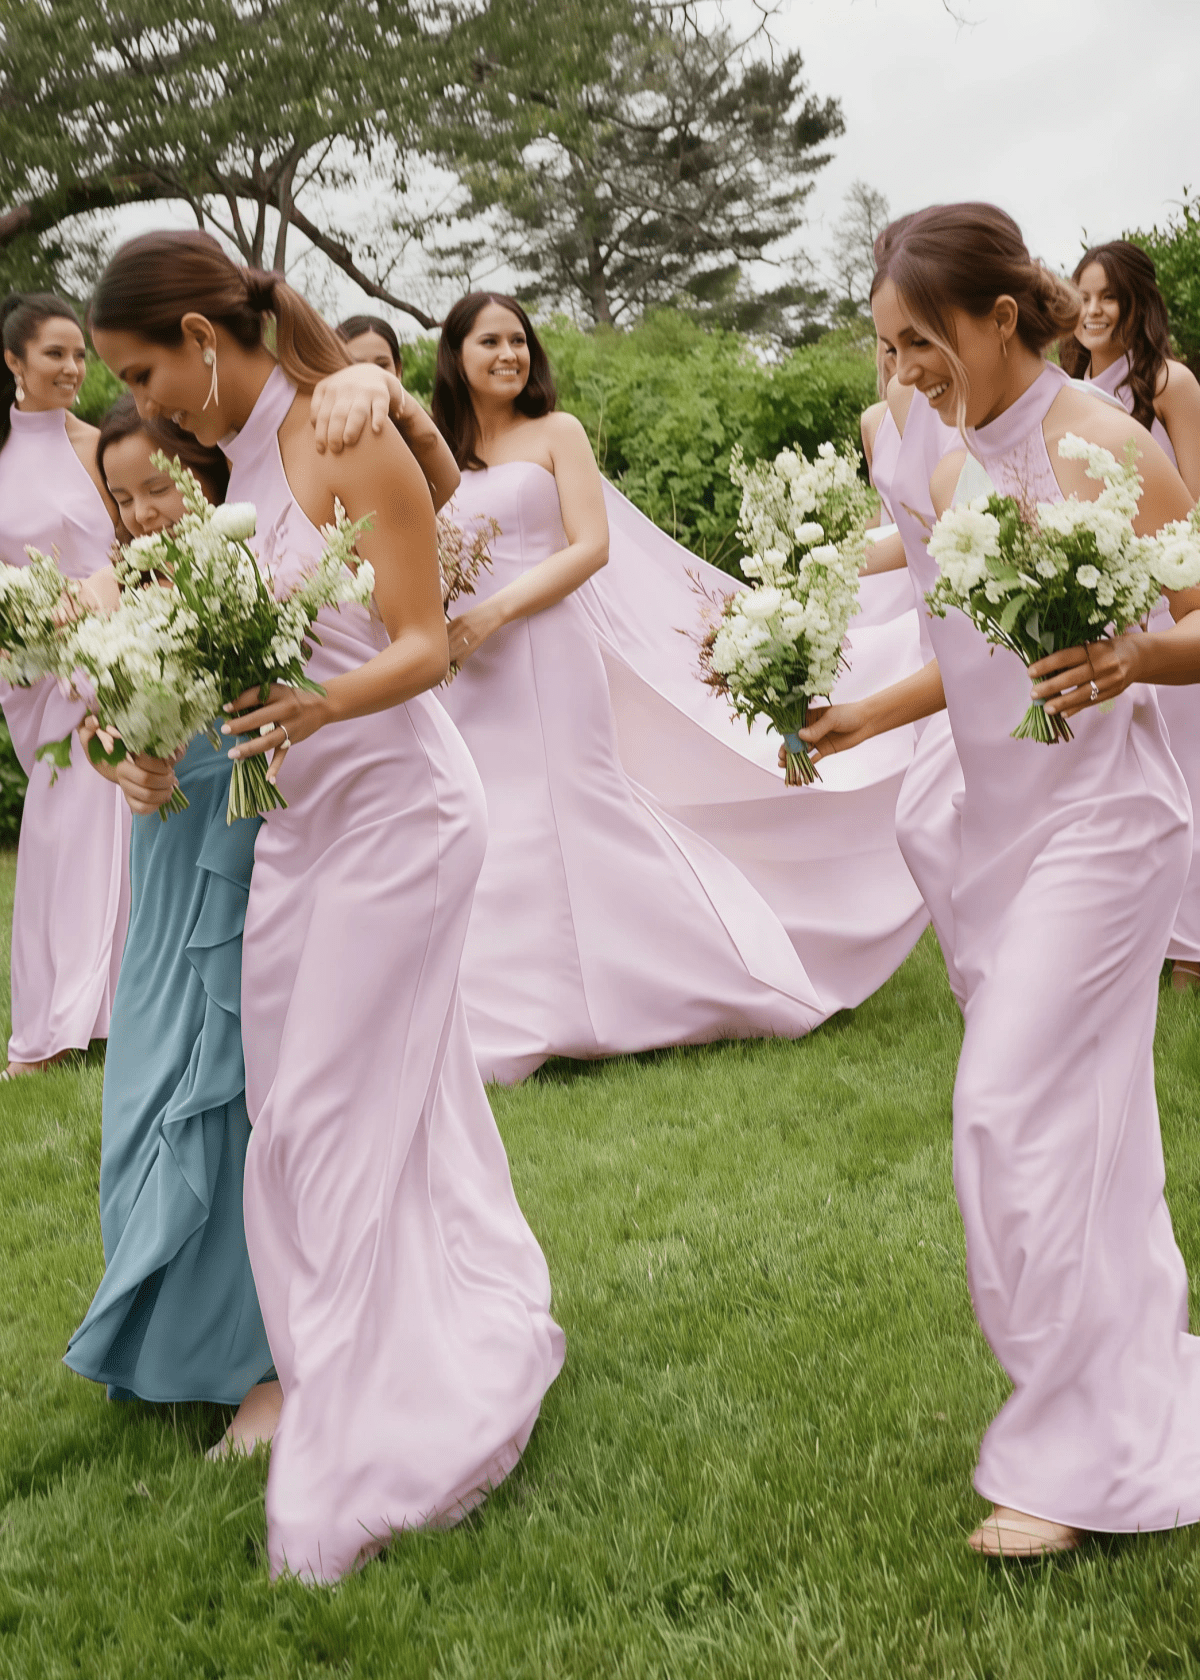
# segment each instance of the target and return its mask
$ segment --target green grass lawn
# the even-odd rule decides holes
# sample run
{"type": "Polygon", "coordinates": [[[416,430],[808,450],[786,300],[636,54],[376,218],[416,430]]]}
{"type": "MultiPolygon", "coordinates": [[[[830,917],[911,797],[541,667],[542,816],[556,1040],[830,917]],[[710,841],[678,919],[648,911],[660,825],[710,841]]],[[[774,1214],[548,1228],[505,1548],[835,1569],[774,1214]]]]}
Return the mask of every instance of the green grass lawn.
{"type": "MultiPolygon", "coordinates": [[[[0,1676],[437,1676],[449,1680],[834,1676],[1102,1677],[1200,1674],[1200,1537],[1189,1533],[1090,1542],[1077,1556],[1024,1568],[981,1564],[964,1544],[983,1507],[969,1488],[977,1440],[1006,1390],[970,1314],[950,1171],[949,1109],[959,1023],[929,935],[880,994],[797,1045],[777,1043],[663,1054],[592,1067],[559,1064],[494,1100],[520,1200],[548,1255],[569,1353],[521,1468],[489,1503],[454,1532],[412,1536],[334,1591],[267,1582],[261,1460],[213,1467],[201,1455],[223,1424],[215,1408],[119,1406],[59,1363],[103,1269],[96,1209],[102,1064],[99,1058],[0,1090],[0,1676]]],[[[1162,993],[1158,1071],[1172,1206],[1184,1254],[1200,1267],[1200,1003],[1162,993]]],[[[11,858],[0,881],[11,898],[11,858]]]]}

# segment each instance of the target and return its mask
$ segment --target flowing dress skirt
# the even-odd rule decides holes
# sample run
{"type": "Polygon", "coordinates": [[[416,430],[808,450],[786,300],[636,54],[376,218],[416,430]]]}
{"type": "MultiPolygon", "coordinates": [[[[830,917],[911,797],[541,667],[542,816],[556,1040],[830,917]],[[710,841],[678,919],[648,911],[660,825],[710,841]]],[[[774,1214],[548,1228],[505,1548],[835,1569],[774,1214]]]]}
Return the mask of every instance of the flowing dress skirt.
{"type": "Polygon", "coordinates": [[[203,1400],[235,1404],[270,1371],[271,1361],[248,1260],[242,1217],[243,1168],[249,1136],[240,1025],[242,935],[257,822],[225,823],[230,764],[204,737],[196,738],[176,771],[190,806],[164,822],[156,815],[134,817],[131,848],[132,916],[113,1012],[106,1058],[101,1146],[100,1206],[106,1270],[98,1292],[65,1357],[72,1370],[109,1386],[113,1397],[168,1401],[203,1400]]]}

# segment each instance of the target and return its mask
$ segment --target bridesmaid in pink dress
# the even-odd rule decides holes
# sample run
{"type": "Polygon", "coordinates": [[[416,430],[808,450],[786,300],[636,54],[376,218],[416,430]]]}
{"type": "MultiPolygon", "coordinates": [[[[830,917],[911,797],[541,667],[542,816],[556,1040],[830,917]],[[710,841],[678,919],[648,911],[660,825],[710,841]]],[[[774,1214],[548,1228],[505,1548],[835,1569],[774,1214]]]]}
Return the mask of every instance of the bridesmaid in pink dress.
{"type": "MultiPolygon", "coordinates": [[[[72,743],[72,764],[54,777],[50,764],[34,759],[38,745],[66,737],[83,716],[83,705],[64,696],[51,678],[29,688],[3,688],[3,708],[17,756],[29,780],[19,838],[12,930],[12,1033],[4,1077],[34,1072],[106,1035],[129,913],[128,861],[130,817],[119,791],[78,762],[81,747],[72,743]]],[[[114,537],[114,517],[95,466],[97,431],[69,414],[85,372],[85,338],[69,304],[46,294],[10,297],[2,307],[4,363],[0,376],[0,562],[27,565],[27,545],[57,557],[62,573],[83,580],[105,565],[114,537]]]]}
{"type": "MultiPolygon", "coordinates": [[[[1116,398],[1143,424],[1178,468],[1193,497],[1200,497],[1200,384],[1186,366],[1171,356],[1168,314],[1151,258],[1139,247],[1123,239],[1089,249],[1072,276],[1084,299],[1079,324],[1061,348],[1063,366],[1116,398]]],[[[1193,861],[1166,955],[1173,964],[1172,984],[1178,991],[1200,986],[1200,821],[1195,825],[1193,861]]],[[[1194,810],[1200,810],[1200,697],[1193,690],[1167,687],[1159,694],[1159,703],[1170,734],[1172,749],[1187,782],[1194,810]]],[[[1165,627],[1165,606],[1156,615],[1155,628],[1165,627]]]]}
{"type": "Polygon", "coordinates": [[[220,439],[232,465],[228,497],[257,505],[259,558],[287,585],[318,557],[336,497],[352,516],[374,515],[360,548],[375,566],[377,611],[324,612],[309,669],[324,695],[280,688],[229,723],[237,757],[268,750],[288,807],[271,813],[259,831],[244,934],[242,1016],[251,1135],[245,1170],[245,1236],[283,1399],[266,1490],[270,1570],[333,1582],[409,1527],[456,1522],[514,1468],[564,1356],[544,1259],[515,1202],[504,1151],[474,1061],[458,989],[459,958],[486,836],[482,791],[463,743],[428,689],[446,675],[447,655],[429,490],[399,436],[387,425],[344,454],[318,453],[304,390],[346,362],[344,346],[280,277],[237,268],[206,234],[161,232],[130,241],[109,264],[92,303],[95,344],[147,413],[170,412],[205,444],[220,439]],[[263,345],[266,316],[275,317],[275,357],[263,345]]]}
{"type": "MultiPolygon", "coordinates": [[[[1200,589],[1172,597],[1173,629],[1063,651],[1034,667],[1035,692],[1071,719],[1076,739],[1059,749],[1010,738],[1028,699],[1030,676],[1013,654],[991,647],[960,614],[928,622],[937,659],[919,676],[854,706],[829,708],[808,732],[827,751],[946,705],[964,773],[961,846],[953,888],[956,958],[965,991],[965,1032],[954,1096],[954,1177],[966,1234],[968,1280],[979,1323],[1014,1388],[983,1440],[975,1486],[996,1508],[970,1538],[979,1552],[1030,1555],[1073,1547],[1084,1530],[1132,1532],[1200,1521],[1200,1342],[1187,1334],[1187,1281],[1166,1205],[1152,1062],[1158,974],[1191,854],[1190,805],[1149,685],[1200,679],[1200,589]]],[[[1143,427],[1076,389],[1041,353],[1077,316],[1075,291],[1032,262],[1013,221],[991,205],[956,205],[920,212],[886,255],[874,306],[879,333],[898,348],[898,375],[949,420],[962,417],[975,461],[954,452],[936,467],[930,492],[935,509],[987,485],[1044,500],[1095,496],[1099,487],[1056,450],[1068,430],[1120,453],[1130,438],[1138,444],[1144,487],[1138,527],[1149,531],[1190,508],[1188,490],[1143,427]]],[[[937,572],[923,549],[917,585],[927,591],[937,572]]]]}
{"type": "MultiPolygon", "coordinates": [[[[449,644],[459,670],[444,699],[481,772],[489,807],[489,844],[464,953],[463,986],[473,1041],[484,1077],[509,1082],[524,1078],[550,1055],[592,1057],[732,1037],[801,1036],[829,1014],[776,913],[725,854],[668,813],[622,766],[610,689],[639,689],[638,652],[611,622],[603,593],[590,582],[607,560],[608,528],[601,480],[583,430],[572,416],[554,412],[549,366],[523,311],[510,299],[475,293],[451,309],[443,329],[433,412],[465,473],[451,508],[462,523],[493,516],[502,528],[476,595],[456,603],[449,644]]],[[[661,574],[652,564],[644,570],[644,615],[657,625],[661,574]]],[[[689,691],[703,696],[684,636],[670,636],[690,663],[689,691]]]]}

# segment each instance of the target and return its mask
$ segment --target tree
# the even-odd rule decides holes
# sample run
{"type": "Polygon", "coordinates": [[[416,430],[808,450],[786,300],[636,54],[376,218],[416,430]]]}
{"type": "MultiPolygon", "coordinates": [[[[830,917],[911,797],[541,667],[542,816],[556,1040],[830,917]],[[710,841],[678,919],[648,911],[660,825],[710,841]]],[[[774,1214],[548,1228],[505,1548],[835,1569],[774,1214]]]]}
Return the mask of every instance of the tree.
{"type": "Polygon", "coordinates": [[[815,172],[829,160],[822,147],[844,127],[838,103],[807,93],[799,52],[776,58],[760,52],[762,29],[740,39],[724,28],[706,31],[687,6],[620,0],[493,0],[482,23],[472,95],[443,109],[442,157],[455,160],[475,212],[490,213],[502,251],[527,278],[529,295],[575,308],[596,323],[619,323],[769,254],[798,227],[815,172]]]}
{"type": "Polygon", "coordinates": [[[293,228],[370,294],[432,326],[433,317],[365,272],[331,209],[373,173],[398,207],[392,222],[401,228],[409,157],[420,148],[431,75],[444,81],[457,44],[431,0],[351,0],[329,7],[306,0],[194,0],[186,9],[157,0],[15,0],[0,11],[0,204],[0,259],[10,281],[47,283],[68,255],[60,231],[67,219],[132,203],[171,200],[187,205],[200,225],[220,229],[251,265],[283,269],[293,228]]]}
{"type": "Polygon", "coordinates": [[[1200,378],[1200,195],[1194,195],[1185,187],[1178,215],[1163,228],[1153,227],[1149,232],[1133,231],[1124,236],[1144,248],[1156,265],[1158,283],[1166,301],[1174,345],[1179,355],[1200,378]]]}
{"type": "Polygon", "coordinates": [[[830,263],[835,284],[844,302],[857,314],[866,303],[875,269],[874,246],[876,239],[890,219],[888,200],[883,194],[861,180],[855,180],[845,192],[843,213],[835,226],[830,251],[830,263]]]}

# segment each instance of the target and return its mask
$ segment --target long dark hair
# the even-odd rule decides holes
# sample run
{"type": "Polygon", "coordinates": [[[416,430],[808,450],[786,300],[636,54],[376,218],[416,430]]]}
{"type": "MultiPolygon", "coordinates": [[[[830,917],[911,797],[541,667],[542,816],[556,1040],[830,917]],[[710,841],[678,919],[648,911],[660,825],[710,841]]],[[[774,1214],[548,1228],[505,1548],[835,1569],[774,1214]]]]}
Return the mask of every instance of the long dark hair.
{"type": "Polygon", "coordinates": [[[968,202],[929,207],[888,226],[875,244],[877,271],[872,287],[872,296],[884,279],[890,278],[924,334],[946,356],[958,400],[958,421],[961,427],[966,409],[967,375],[957,349],[951,311],[957,308],[978,319],[987,315],[1002,294],[1013,297],[1018,311],[1016,334],[1025,346],[1039,355],[1061,335],[1073,331],[1080,313],[1080,296],[1073,286],[1031,257],[1016,221],[999,208],[988,203],[968,202]]]}
{"type": "Polygon", "coordinates": [[[123,243],[105,268],[93,297],[88,319],[93,330],[127,331],[150,343],[172,347],[182,342],[181,318],[193,310],[226,329],[240,346],[248,350],[263,344],[265,317],[275,317],[274,353],[283,372],[300,390],[310,390],[321,378],[350,364],[344,344],[314,309],[277,274],[243,267],[233,262],[213,237],[196,229],[151,232],[123,243]]]}
{"type": "MultiPolygon", "coordinates": [[[[46,320],[63,319],[81,325],[71,304],[56,295],[48,293],[11,293],[0,306],[0,335],[4,349],[19,357],[23,356],[42,325],[46,320]]],[[[11,408],[16,399],[16,380],[6,362],[0,357],[0,449],[6,443],[11,430],[11,408]]]]}
{"type": "Polygon", "coordinates": [[[373,332],[385,341],[392,356],[397,376],[403,376],[403,360],[400,344],[396,333],[391,325],[381,317],[362,314],[352,316],[339,323],[336,330],[339,337],[346,343],[373,332]]]}
{"type": "Polygon", "coordinates": [[[231,467],[219,448],[201,445],[192,435],[165,418],[144,418],[139,415],[132,395],[126,394],[118,398],[101,421],[97,443],[97,468],[104,477],[104,457],[111,445],[130,437],[144,434],[153,448],[161,449],[169,458],[176,458],[198,478],[210,501],[217,505],[225,500],[231,467]]]}
{"type": "Polygon", "coordinates": [[[431,415],[452,451],[460,470],[483,468],[485,464],[478,454],[478,423],[461,360],[462,345],[482,310],[489,304],[497,304],[517,317],[525,334],[530,356],[529,374],[525,385],[513,401],[517,412],[530,417],[540,417],[556,408],[557,394],[548,357],[523,307],[513,297],[489,292],[474,292],[463,297],[450,309],[443,324],[438,348],[431,415]]]}
{"type": "MultiPolygon", "coordinates": [[[[1171,355],[1169,320],[1165,301],[1158,287],[1155,266],[1148,254],[1130,241],[1116,240],[1088,248],[1071,276],[1077,284],[1090,263],[1099,264],[1119,305],[1118,342],[1128,359],[1129,373],[1124,381],[1133,396],[1133,417],[1149,429],[1155,418],[1154,401],[1161,373],[1171,355]]],[[[1062,367],[1074,377],[1083,377],[1090,364],[1090,353],[1072,333],[1059,344],[1062,367]]]]}

